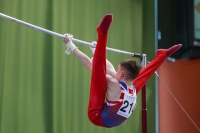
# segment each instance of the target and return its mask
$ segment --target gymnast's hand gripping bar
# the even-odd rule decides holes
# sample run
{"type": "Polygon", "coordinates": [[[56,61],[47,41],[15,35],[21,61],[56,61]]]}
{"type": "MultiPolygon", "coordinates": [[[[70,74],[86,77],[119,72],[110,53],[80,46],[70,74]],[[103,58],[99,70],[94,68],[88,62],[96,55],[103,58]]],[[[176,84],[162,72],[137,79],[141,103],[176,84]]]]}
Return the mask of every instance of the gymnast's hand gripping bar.
{"type": "MultiPolygon", "coordinates": [[[[61,38],[65,38],[65,35],[60,34],[46,29],[42,28],[26,22],[22,21],[12,17],[8,16],[4,14],[0,13],[0,17],[4,18],[6,19],[20,24],[31,28],[37,30],[38,30],[45,33],[61,38]]],[[[118,53],[128,55],[139,58],[142,58],[142,54],[134,53],[129,52],[115,49],[106,47],[106,50],[109,51],[118,53]]],[[[81,40],[76,39],[71,37],[71,40],[76,43],[82,44],[88,46],[93,47],[95,46],[91,44],[93,43],[89,43],[81,40]]]]}

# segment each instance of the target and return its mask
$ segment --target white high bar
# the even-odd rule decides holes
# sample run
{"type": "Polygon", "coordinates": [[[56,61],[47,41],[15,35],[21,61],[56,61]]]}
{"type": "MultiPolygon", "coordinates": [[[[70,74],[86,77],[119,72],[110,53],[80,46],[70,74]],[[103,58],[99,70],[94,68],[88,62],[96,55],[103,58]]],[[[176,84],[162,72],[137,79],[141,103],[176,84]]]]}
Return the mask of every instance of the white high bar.
{"type": "MultiPolygon", "coordinates": [[[[45,33],[61,38],[65,38],[65,35],[60,34],[46,29],[42,28],[26,22],[20,20],[9,16],[4,14],[0,13],[0,17],[4,18],[6,19],[20,24],[31,28],[37,30],[38,30],[45,33]]],[[[107,47],[106,46],[106,50],[109,51],[118,53],[128,55],[135,57],[142,58],[142,54],[134,53],[129,52],[120,50],[107,47]]],[[[90,43],[80,40],[73,38],[70,39],[73,41],[73,42],[85,45],[92,47],[93,47],[95,46],[91,44],[93,43],[90,43]]]]}

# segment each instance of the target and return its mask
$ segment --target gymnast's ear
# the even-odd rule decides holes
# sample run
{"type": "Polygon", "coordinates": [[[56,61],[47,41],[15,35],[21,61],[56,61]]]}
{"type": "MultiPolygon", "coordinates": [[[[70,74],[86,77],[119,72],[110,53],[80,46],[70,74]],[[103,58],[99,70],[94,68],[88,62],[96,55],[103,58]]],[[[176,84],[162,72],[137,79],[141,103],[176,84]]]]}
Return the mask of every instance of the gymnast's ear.
{"type": "Polygon", "coordinates": [[[125,74],[125,72],[123,71],[121,71],[120,75],[122,78],[125,74]]]}

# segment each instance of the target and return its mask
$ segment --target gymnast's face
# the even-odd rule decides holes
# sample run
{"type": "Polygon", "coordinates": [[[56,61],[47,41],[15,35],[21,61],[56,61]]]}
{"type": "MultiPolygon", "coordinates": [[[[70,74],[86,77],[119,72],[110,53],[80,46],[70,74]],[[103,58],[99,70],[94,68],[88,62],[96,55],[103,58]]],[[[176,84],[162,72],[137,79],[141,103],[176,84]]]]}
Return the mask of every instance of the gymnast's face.
{"type": "Polygon", "coordinates": [[[120,66],[122,65],[118,65],[117,71],[115,77],[116,79],[120,81],[123,77],[125,73],[124,69],[120,66]]]}

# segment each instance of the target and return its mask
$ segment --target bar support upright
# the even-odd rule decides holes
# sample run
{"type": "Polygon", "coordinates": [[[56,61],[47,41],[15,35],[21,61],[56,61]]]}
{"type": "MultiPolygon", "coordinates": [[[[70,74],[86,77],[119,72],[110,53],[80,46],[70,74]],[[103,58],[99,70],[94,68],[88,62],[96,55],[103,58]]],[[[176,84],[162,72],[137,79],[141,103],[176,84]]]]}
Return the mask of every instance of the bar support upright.
{"type": "MultiPolygon", "coordinates": [[[[146,85],[144,85],[142,89],[142,133],[148,133],[147,118],[147,110],[146,95],[146,85]]],[[[146,67],[147,57],[146,59],[146,54],[143,54],[142,57],[141,61],[142,67],[142,68],[146,67]]]]}

